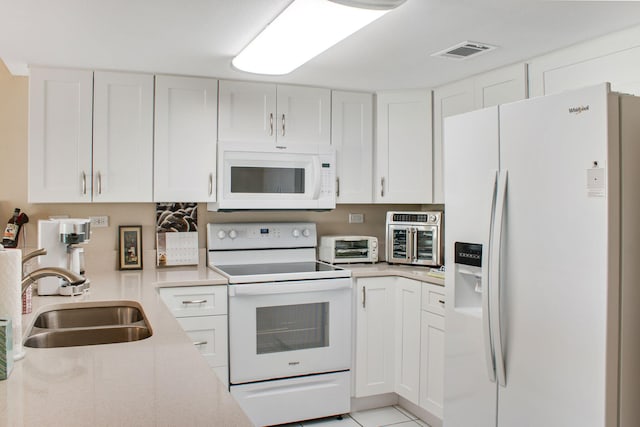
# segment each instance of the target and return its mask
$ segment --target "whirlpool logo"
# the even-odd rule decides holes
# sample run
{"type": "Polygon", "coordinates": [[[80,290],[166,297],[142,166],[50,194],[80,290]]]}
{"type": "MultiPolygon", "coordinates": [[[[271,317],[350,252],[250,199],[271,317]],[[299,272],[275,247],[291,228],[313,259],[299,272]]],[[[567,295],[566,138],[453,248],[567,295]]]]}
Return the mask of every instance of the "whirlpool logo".
{"type": "Polygon", "coordinates": [[[586,111],[589,111],[589,105],[585,105],[587,106],[570,107],[568,111],[572,114],[576,114],[576,115],[586,111]]]}

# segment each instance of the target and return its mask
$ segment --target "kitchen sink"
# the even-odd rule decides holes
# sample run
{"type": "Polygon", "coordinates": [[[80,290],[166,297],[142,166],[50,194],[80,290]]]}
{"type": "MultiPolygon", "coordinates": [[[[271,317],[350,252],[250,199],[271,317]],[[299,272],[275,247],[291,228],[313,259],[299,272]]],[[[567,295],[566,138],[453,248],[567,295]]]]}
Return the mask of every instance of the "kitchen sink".
{"type": "Polygon", "coordinates": [[[115,305],[113,306],[58,309],[47,311],[39,315],[34,322],[34,327],[52,329],[84,327],[133,324],[144,320],[142,313],[139,308],[132,306],[115,305]]]}
{"type": "Polygon", "coordinates": [[[142,340],[151,336],[151,332],[147,327],[135,326],[119,326],[115,327],[89,328],[58,330],[51,330],[37,333],[28,337],[23,344],[27,347],[42,348],[79,346],[118,343],[142,340]]]}
{"type": "Polygon", "coordinates": [[[104,302],[63,304],[43,312],[36,317],[24,342],[25,347],[42,348],[81,346],[129,342],[146,339],[152,335],[152,331],[140,304],[132,301],[112,301],[104,302]]]}

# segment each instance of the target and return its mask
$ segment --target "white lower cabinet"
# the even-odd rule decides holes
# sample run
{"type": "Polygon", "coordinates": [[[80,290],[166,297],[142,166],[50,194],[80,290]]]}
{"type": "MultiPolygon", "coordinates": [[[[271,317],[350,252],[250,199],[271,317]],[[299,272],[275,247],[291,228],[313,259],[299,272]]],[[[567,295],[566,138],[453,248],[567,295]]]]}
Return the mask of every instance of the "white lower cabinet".
{"type": "Polygon", "coordinates": [[[437,285],[422,283],[420,342],[420,379],[419,406],[425,409],[441,419],[443,415],[444,334],[445,329],[444,314],[444,289],[437,285]]]}
{"type": "Polygon", "coordinates": [[[388,393],[395,393],[437,417],[442,418],[444,359],[444,289],[440,286],[402,277],[388,276],[386,277],[356,278],[356,335],[354,377],[356,398],[373,396],[388,393]]]}
{"type": "Polygon", "coordinates": [[[227,285],[209,285],[205,286],[192,286],[160,288],[159,293],[164,302],[169,308],[181,326],[223,383],[228,386],[228,342],[227,289],[227,285]]]}
{"type": "Polygon", "coordinates": [[[394,331],[393,327],[394,307],[394,277],[376,277],[372,278],[356,278],[356,351],[354,376],[355,382],[355,397],[362,397],[394,392],[394,331]]]}
{"type": "Polygon", "coordinates": [[[395,392],[411,402],[418,403],[419,391],[419,378],[416,374],[420,368],[421,356],[421,335],[420,308],[421,282],[397,276],[395,286],[395,355],[395,392]]]}

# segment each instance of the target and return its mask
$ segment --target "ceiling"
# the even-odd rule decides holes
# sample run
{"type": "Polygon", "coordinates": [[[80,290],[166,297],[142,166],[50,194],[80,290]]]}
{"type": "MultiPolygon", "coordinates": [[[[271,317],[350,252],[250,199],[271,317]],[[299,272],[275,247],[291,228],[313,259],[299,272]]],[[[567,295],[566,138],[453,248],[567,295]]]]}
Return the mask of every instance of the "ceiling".
{"type": "Polygon", "coordinates": [[[290,0],[0,0],[0,56],[13,74],[27,73],[27,64],[204,76],[244,80],[273,81],[357,90],[374,90],[434,87],[488,70],[513,63],[612,32],[640,24],[640,1],[547,1],[525,0],[411,0],[310,61],[286,76],[272,77],[250,74],[232,69],[230,60],[291,2],[290,0]],[[496,45],[498,49],[463,61],[434,57],[429,55],[466,40],[496,45]]]}

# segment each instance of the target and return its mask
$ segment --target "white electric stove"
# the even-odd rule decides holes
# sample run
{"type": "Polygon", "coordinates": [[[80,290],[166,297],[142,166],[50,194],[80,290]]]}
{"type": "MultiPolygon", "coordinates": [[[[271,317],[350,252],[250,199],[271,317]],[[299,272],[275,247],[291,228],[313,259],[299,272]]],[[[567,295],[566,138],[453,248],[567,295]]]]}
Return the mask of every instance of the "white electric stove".
{"type": "Polygon", "coordinates": [[[256,425],[272,425],[347,413],[350,407],[351,323],[351,301],[352,283],[349,270],[316,261],[317,232],[314,223],[234,223],[230,224],[207,224],[208,266],[229,279],[229,315],[230,391],[256,425]]]}

